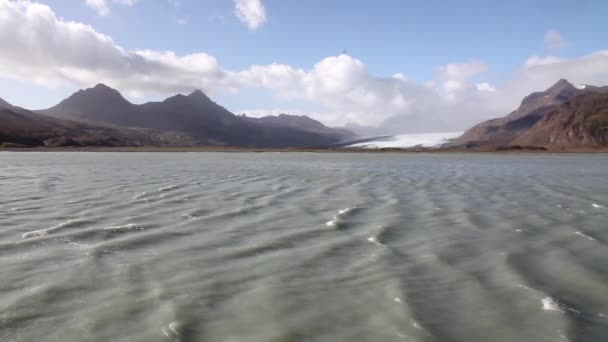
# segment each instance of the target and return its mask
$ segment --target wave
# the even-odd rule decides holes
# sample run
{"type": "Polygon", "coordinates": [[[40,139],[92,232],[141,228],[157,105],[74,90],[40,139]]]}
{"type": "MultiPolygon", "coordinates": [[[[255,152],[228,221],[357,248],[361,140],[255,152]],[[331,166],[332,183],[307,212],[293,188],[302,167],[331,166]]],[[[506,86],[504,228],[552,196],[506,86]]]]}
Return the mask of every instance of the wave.
{"type": "Polygon", "coordinates": [[[164,192],[174,190],[179,188],[179,185],[170,185],[168,186],[159,188],[158,191],[160,192],[164,192]]]}
{"type": "Polygon", "coordinates": [[[596,241],[596,239],[590,236],[579,231],[576,231],[574,234],[582,237],[588,240],[592,241],[596,241]]]}
{"type": "Polygon", "coordinates": [[[22,238],[25,239],[37,238],[44,237],[48,235],[63,229],[64,228],[74,223],[74,221],[70,220],[69,221],[63,222],[59,224],[49,228],[38,230],[27,232],[22,235],[22,238]]]}
{"type": "Polygon", "coordinates": [[[558,303],[551,297],[547,296],[541,300],[542,309],[546,311],[558,311],[562,312],[563,311],[558,303]]]}
{"type": "Polygon", "coordinates": [[[326,222],[326,225],[332,227],[338,227],[343,220],[345,216],[346,216],[354,210],[357,208],[351,207],[343,209],[342,209],[338,211],[338,212],[330,221],[326,222]]]}
{"type": "Polygon", "coordinates": [[[142,192],[140,193],[139,193],[132,197],[133,200],[136,200],[141,199],[147,195],[149,193],[147,192],[142,192]]]}
{"type": "Polygon", "coordinates": [[[127,225],[106,227],[102,228],[103,231],[108,231],[114,233],[119,233],[133,231],[142,231],[146,229],[142,226],[134,224],[125,224],[127,225]]]}

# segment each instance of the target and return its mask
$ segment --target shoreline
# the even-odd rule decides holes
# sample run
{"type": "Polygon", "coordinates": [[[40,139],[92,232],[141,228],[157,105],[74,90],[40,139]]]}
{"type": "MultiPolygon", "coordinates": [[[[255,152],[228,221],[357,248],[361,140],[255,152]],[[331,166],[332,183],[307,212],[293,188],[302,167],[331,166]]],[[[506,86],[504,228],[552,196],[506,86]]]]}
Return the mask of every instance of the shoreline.
{"type": "Polygon", "coordinates": [[[202,152],[231,153],[355,153],[353,154],[362,153],[370,154],[383,153],[395,153],[414,154],[427,153],[432,154],[436,153],[449,154],[597,154],[599,155],[608,154],[608,148],[566,149],[562,150],[540,149],[465,149],[443,148],[377,148],[373,149],[353,148],[259,148],[204,146],[178,147],[143,146],[137,147],[133,146],[115,147],[92,147],[0,147],[0,152],[115,152],[134,153],[138,152],[155,153],[166,153],[170,152],[175,153],[202,152]]]}

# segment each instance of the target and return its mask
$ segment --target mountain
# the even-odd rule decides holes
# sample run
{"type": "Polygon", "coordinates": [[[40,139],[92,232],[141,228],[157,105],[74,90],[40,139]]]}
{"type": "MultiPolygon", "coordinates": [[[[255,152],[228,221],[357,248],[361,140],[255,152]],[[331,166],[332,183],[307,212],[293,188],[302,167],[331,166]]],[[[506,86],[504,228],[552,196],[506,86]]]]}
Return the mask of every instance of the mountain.
{"type": "Polygon", "coordinates": [[[30,147],[39,146],[182,146],[194,144],[194,140],[182,133],[157,131],[140,129],[129,129],[96,125],[55,118],[39,114],[16,107],[5,107],[0,109],[0,146],[26,146],[30,147]]]}
{"type": "Polygon", "coordinates": [[[481,123],[466,131],[463,135],[451,142],[448,146],[464,146],[469,147],[492,146],[497,146],[510,144],[519,137],[523,135],[547,114],[553,111],[560,105],[578,95],[595,90],[597,87],[590,86],[576,87],[563,78],[551,87],[542,92],[536,92],[524,98],[518,109],[503,118],[492,119],[481,123]]]}
{"type": "Polygon", "coordinates": [[[597,89],[597,91],[587,93],[577,96],[561,105],[554,110],[547,114],[522,136],[515,140],[512,144],[523,145],[547,146],[556,149],[569,149],[603,147],[608,146],[608,88],[597,89]]]}
{"type": "Polygon", "coordinates": [[[177,131],[186,133],[195,138],[200,145],[213,145],[255,147],[311,147],[328,146],[341,142],[352,134],[343,130],[337,130],[325,127],[321,123],[308,118],[300,118],[296,119],[291,116],[275,118],[253,119],[235,115],[223,107],[215,103],[200,90],[195,91],[188,95],[177,94],[161,102],[151,102],[140,105],[132,104],[117,91],[101,83],[92,88],[78,91],[57,105],[40,113],[59,118],[129,127],[136,127],[167,131],[177,131]]]}
{"type": "Polygon", "coordinates": [[[95,87],[79,91],[62,101],[57,105],[47,110],[39,111],[40,113],[64,119],[69,119],[79,121],[87,121],[114,124],[122,126],[130,126],[134,114],[136,110],[136,106],[132,104],[127,100],[116,90],[99,83],[95,87]]]}
{"type": "Polygon", "coordinates": [[[5,108],[11,108],[12,106],[12,105],[1,98],[0,99],[0,109],[5,108]]]}
{"type": "Polygon", "coordinates": [[[240,116],[243,118],[247,118],[252,121],[262,124],[264,124],[281,127],[286,127],[299,128],[303,130],[310,131],[319,131],[327,129],[323,124],[309,117],[304,115],[300,116],[296,115],[280,114],[276,116],[267,116],[259,118],[250,118],[245,115],[240,116]]]}
{"type": "Polygon", "coordinates": [[[324,125],[320,122],[305,115],[291,115],[282,113],[276,116],[272,115],[259,118],[248,117],[244,114],[239,117],[239,118],[248,120],[254,123],[265,126],[283,128],[290,128],[308,132],[330,135],[342,136],[344,141],[345,140],[357,139],[357,135],[345,129],[339,128],[331,128],[324,125]]]}

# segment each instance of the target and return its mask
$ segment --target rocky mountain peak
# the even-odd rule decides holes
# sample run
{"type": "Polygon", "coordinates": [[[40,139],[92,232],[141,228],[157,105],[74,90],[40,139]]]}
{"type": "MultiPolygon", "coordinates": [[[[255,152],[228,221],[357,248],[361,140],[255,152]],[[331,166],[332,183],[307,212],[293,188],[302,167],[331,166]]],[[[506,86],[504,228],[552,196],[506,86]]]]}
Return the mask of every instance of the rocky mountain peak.
{"type": "Polygon", "coordinates": [[[210,100],[208,96],[199,89],[196,89],[187,96],[188,98],[205,100],[206,101],[210,100]]]}

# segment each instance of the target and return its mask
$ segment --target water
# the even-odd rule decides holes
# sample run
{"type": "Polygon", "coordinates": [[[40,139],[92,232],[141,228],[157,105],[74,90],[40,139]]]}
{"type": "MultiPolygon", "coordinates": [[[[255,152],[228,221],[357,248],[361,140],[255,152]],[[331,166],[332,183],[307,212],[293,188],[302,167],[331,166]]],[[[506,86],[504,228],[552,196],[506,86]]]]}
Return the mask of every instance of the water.
{"type": "Polygon", "coordinates": [[[608,326],[608,157],[597,155],[533,155],[229,153],[0,153],[0,341],[606,341],[608,326]]]}

